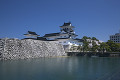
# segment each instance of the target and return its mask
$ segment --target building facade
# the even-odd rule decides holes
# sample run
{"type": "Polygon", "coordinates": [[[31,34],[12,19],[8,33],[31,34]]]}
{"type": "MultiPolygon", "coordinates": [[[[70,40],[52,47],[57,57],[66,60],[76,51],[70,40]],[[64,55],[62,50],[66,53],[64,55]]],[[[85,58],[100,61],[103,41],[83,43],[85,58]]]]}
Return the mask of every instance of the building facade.
{"type": "Polygon", "coordinates": [[[76,35],[74,29],[76,27],[72,26],[71,22],[67,22],[69,23],[65,23],[61,26],[60,27],[60,32],[56,33],[45,34],[43,37],[39,37],[37,36],[41,36],[35,33],[36,32],[28,31],[27,34],[23,34],[28,37],[24,39],[35,39],[45,41],[53,41],[59,44],[62,44],[65,50],[66,49],[70,49],[72,45],[73,46],[83,46],[83,40],[81,39],[79,39],[75,37],[79,35],[76,35]]]}
{"type": "Polygon", "coordinates": [[[116,35],[110,35],[110,40],[116,43],[120,43],[120,30],[119,33],[114,34],[116,35]]]}
{"type": "Polygon", "coordinates": [[[56,41],[56,43],[62,44],[63,45],[67,47],[69,46],[69,49],[72,45],[77,46],[82,46],[83,44],[83,40],[81,39],[79,39],[75,37],[79,35],[76,35],[74,29],[76,27],[72,26],[71,22],[67,23],[65,23],[61,26],[60,27],[60,32],[56,33],[45,34],[43,37],[44,38],[46,38],[46,40],[51,41],[49,40],[56,41]]]}

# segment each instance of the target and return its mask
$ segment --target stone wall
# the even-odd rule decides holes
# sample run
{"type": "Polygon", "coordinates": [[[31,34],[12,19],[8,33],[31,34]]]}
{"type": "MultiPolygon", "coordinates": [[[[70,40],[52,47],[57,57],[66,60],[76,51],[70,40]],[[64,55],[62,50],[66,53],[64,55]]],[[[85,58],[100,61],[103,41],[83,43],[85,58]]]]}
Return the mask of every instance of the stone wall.
{"type": "Polygon", "coordinates": [[[68,54],[66,54],[62,45],[58,44],[53,41],[54,42],[50,41],[42,41],[38,40],[26,39],[22,40],[16,39],[8,39],[4,38],[6,39],[1,39],[0,42],[0,59],[4,60],[13,59],[24,59],[31,58],[46,57],[50,57],[61,56],[65,56],[68,54]]]}

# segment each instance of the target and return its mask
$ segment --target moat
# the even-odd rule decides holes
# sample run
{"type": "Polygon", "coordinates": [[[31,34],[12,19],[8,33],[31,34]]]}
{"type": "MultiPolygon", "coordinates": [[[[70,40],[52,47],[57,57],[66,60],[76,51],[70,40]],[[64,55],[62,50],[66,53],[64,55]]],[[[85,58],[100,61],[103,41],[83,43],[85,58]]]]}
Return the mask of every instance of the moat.
{"type": "Polygon", "coordinates": [[[32,59],[18,60],[14,60],[0,61],[0,80],[120,80],[120,57],[98,57],[94,58],[88,57],[59,57],[55,58],[40,58],[32,59]]]}

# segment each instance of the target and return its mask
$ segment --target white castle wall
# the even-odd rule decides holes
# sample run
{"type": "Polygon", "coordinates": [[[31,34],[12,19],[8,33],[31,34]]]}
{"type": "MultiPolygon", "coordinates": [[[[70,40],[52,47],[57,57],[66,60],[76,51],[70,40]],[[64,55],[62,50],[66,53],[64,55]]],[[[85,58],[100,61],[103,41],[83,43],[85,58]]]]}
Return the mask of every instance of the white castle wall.
{"type": "Polygon", "coordinates": [[[37,40],[27,39],[22,40],[16,39],[1,39],[0,42],[0,59],[4,60],[11,59],[23,59],[32,58],[45,57],[49,57],[60,56],[67,55],[64,50],[63,46],[54,42],[44,41],[37,40]]]}

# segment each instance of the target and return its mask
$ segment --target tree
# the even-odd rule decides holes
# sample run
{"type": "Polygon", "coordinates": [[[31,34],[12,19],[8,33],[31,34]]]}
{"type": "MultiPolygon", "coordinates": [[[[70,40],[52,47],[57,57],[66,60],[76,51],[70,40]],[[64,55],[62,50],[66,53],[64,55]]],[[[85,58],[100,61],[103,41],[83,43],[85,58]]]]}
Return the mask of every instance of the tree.
{"type": "Polygon", "coordinates": [[[110,47],[112,44],[114,44],[114,42],[110,40],[108,40],[107,43],[110,47]]]}
{"type": "Polygon", "coordinates": [[[92,37],[92,40],[94,40],[98,41],[98,39],[94,37],[92,37]]]}
{"type": "Polygon", "coordinates": [[[86,39],[89,39],[90,37],[85,36],[81,39],[85,40],[83,42],[83,51],[89,51],[89,45],[88,47],[89,44],[86,39]]]}
{"type": "Polygon", "coordinates": [[[79,50],[81,52],[83,48],[83,46],[79,45],[77,48],[77,50],[79,50]]]}
{"type": "Polygon", "coordinates": [[[89,51],[90,50],[88,45],[90,44],[86,41],[84,41],[83,44],[83,51],[89,51]]]}
{"type": "Polygon", "coordinates": [[[88,38],[89,37],[85,36],[81,39],[85,40],[88,39],[88,38]]]}
{"type": "Polygon", "coordinates": [[[120,52],[120,43],[117,43],[118,47],[118,52],[120,52]]]}
{"type": "Polygon", "coordinates": [[[99,47],[96,43],[97,42],[92,41],[92,46],[91,51],[96,52],[98,51],[99,47]]]}
{"type": "Polygon", "coordinates": [[[104,52],[106,50],[108,52],[110,52],[111,51],[110,46],[106,43],[104,42],[100,44],[100,51],[104,52]]]}
{"type": "Polygon", "coordinates": [[[109,40],[108,39],[107,44],[110,46],[111,52],[120,52],[120,44],[118,43],[114,43],[113,41],[109,40]]]}

